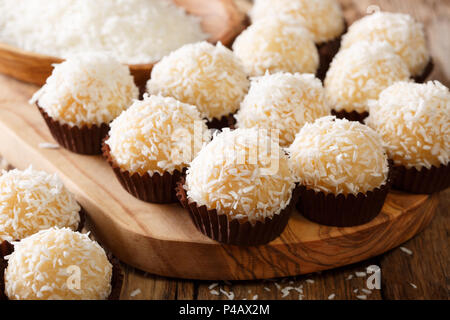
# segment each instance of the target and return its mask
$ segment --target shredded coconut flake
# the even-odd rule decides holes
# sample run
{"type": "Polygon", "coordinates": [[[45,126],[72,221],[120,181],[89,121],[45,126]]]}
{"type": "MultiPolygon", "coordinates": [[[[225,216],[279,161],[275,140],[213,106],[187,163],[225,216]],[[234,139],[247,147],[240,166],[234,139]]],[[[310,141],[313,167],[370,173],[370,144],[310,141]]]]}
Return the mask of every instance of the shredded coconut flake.
{"type": "Polygon", "coordinates": [[[286,15],[299,21],[306,28],[310,31],[314,38],[315,42],[319,43],[331,40],[337,38],[344,30],[344,20],[342,11],[339,3],[335,0],[256,0],[250,14],[252,21],[257,21],[265,18],[269,16],[273,16],[286,15]]]}
{"type": "Polygon", "coordinates": [[[423,71],[430,58],[427,48],[425,34],[423,24],[415,21],[410,15],[401,13],[377,12],[376,13],[366,16],[352,24],[342,40],[342,48],[347,48],[359,41],[386,41],[393,47],[395,51],[407,64],[412,75],[420,75],[423,71]]]}
{"type": "Polygon", "coordinates": [[[450,160],[450,90],[438,81],[430,81],[424,84],[420,84],[405,82],[398,82],[382,91],[377,101],[373,101],[370,105],[370,114],[366,121],[368,125],[376,130],[382,137],[389,156],[398,165],[402,165],[408,168],[414,167],[419,170],[423,167],[429,168],[433,165],[437,167],[448,164],[450,160]]]}
{"type": "Polygon", "coordinates": [[[242,103],[239,111],[235,117],[237,121],[237,127],[242,128],[250,128],[255,127],[267,129],[276,129],[280,131],[280,145],[284,147],[288,146],[294,141],[295,135],[305,123],[313,121],[323,116],[329,115],[331,110],[326,99],[325,93],[321,81],[310,74],[302,74],[276,73],[271,75],[267,74],[262,77],[253,78],[251,84],[249,92],[242,103]]]}
{"type": "Polygon", "coordinates": [[[170,97],[154,96],[145,95],[143,101],[137,101],[128,109],[112,122],[110,126],[109,139],[105,142],[110,146],[112,158],[122,169],[143,174],[147,172],[151,175],[156,172],[162,174],[167,171],[171,173],[175,170],[181,170],[186,167],[203,143],[210,140],[210,134],[205,121],[201,119],[200,113],[194,106],[182,103],[170,97]],[[200,141],[195,143],[197,131],[200,141]]]}
{"type": "Polygon", "coordinates": [[[141,288],[140,290],[139,288],[134,290],[130,293],[130,297],[134,297],[140,294],[141,294],[141,288]]]}
{"type": "Polygon", "coordinates": [[[233,45],[233,50],[238,57],[242,60],[248,74],[252,76],[263,76],[267,70],[271,73],[283,71],[294,73],[316,73],[319,63],[319,57],[318,52],[311,35],[298,21],[288,17],[277,16],[259,20],[254,23],[237,37],[233,45]]]}
{"type": "Polygon", "coordinates": [[[104,250],[95,242],[89,239],[88,235],[75,232],[67,228],[43,230],[14,244],[14,252],[8,256],[8,266],[5,271],[5,292],[9,299],[20,300],[36,299],[40,300],[97,299],[106,299],[111,291],[112,266],[109,262],[104,250]],[[69,289],[70,277],[75,275],[74,271],[70,271],[69,267],[79,268],[81,277],[80,288],[73,282],[73,287],[69,289]]]}
{"type": "Polygon", "coordinates": [[[400,250],[408,255],[413,255],[413,252],[409,249],[404,247],[400,247],[400,250]]]}
{"type": "Polygon", "coordinates": [[[36,171],[30,167],[23,171],[16,169],[8,171],[3,171],[0,177],[0,242],[4,240],[10,241],[15,240],[19,240],[31,235],[41,230],[56,226],[59,227],[69,227],[76,231],[80,220],[79,213],[81,209],[74,197],[65,187],[56,174],[52,175],[42,171],[36,171]]]}
{"type": "Polygon", "coordinates": [[[44,149],[58,149],[60,148],[58,144],[43,142],[45,143],[39,143],[38,147],[44,149]]]}
{"type": "Polygon", "coordinates": [[[197,106],[202,116],[210,120],[234,113],[238,108],[248,89],[249,81],[241,63],[231,50],[219,43],[215,46],[206,42],[186,45],[171,53],[153,67],[150,79],[147,84],[147,91],[151,94],[160,94],[173,97],[180,101],[197,106]]]}
{"type": "Polygon", "coordinates": [[[230,217],[238,219],[247,219],[252,223],[280,213],[290,202],[294,185],[294,179],[288,163],[287,157],[280,147],[275,139],[255,129],[237,129],[233,131],[226,130],[214,137],[212,141],[202,149],[191,163],[186,176],[186,191],[189,199],[196,202],[199,206],[204,205],[211,209],[216,209],[219,214],[226,214],[230,217]]]}
{"type": "Polygon", "coordinates": [[[320,118],[313,123],[305,124],[288,150],[292,167],[300,183],[316,191],[337,194],[355,194],[372,190],[385,184],[388,174],[388,162],[381,137],[372,129],[359,123],[329,116],[320,118]]]}
{"type": "Polygon", "coordinates": [[[171,1],[149,0],[98,0],[94,1],[48,0],[43,1],[27,0],[1,0],[0,5],[0,42],[7,43],[25,50],[64,58],[73,53],[84,52],[94,50],[109,51],[122,63],[134,64],[149,63],[157,61],[170,52],[185,44],[207,39],[208,35],[201,30],[200,20],[196,17],[187,15],[183,9],[175,5],[171,1]]]}
{"type": "Polygon", "coordinates": [[[100,52],[87,52],[70,56],[66,61],[56,65],[51,75],[46,81],[45,85],[34,94],[29,103],[38,102],[39,106],[44,109],[49,116],[55,120],[71,126],[85,126],[108,124],[132,103],[134,99],[138,99],[138,90],[128,68],[108,54],[100,52]]]}

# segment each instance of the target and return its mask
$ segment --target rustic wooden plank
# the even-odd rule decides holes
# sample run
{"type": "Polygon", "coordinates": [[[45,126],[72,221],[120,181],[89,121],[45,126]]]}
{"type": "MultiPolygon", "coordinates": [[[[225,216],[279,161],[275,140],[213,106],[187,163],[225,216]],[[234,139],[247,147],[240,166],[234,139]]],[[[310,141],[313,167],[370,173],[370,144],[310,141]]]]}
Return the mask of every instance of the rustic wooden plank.
{"type": "Polygon", "coordinates": [[[450,239],[449,235],[450,225],[450,190],[446,190],[440,194],[440,202],[438,212],[429,227],[424,230],[421,234],[401,246],[412,251],[412,256],[399,249],[392,250],[381,257],[382,280],[383,286],[383,297],[386,299],[449,299],[450,267],[450,252],[449,247],[450,239]]]}
{"type": "Polygon", "coordinates": [[[227,295],[233,294],[235,299],[242,299],[251,300],[255,298],[258,300],[325,300],[329,299],[338,300],[356,300],[360,299],[371,300],[382,300],[382,295],[380,290],[369,290],[366,285],[367,275],[362,273],[366,273],[366,268],[370,265],[379,265],[379,259],[375,258],[353,265],[303,276],[292,277],[273,279],[262,281],[220,282],[199,282],[198,289],[198,299],[223,300],[229,300],[227,295]],[[211,289],[209,287],[215,283],[218,285],[211,289]],[[214,294],[214,291],[218,291],[219,295],[214,294]],[[222,288],[226,293],[221,292],[222,288]]]}

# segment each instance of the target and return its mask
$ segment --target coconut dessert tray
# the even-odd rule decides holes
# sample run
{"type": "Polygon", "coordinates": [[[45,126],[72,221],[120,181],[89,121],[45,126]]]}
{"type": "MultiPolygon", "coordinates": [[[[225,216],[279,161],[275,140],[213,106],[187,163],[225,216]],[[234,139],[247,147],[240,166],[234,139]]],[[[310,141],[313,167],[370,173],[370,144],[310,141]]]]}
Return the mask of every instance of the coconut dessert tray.
{"type": "MultiPolygon", "coordinates": [[[[220,42],[225,45],[230,45],[234,39],[246,26],[246,15],[240,11],[232,0],[173,0],[176,5],[183,8],[189,14],[200,18],[202,30],[211,36],[208,40],[213,43],[220,42]]],[[[5,43],[0,43],[0,72],[26,82],[43,85],[53,69],[53,64],[62,62],[61,58],[25,51],[5,43]]],[[[155,61],[153,63],[129,65],[130,70],[135,79],[135,82],[140,86],[145,85],[155,61]]]]}
{"type": "Polygon", "coordinates": [[[381,213],[373,220],[365,225],[343,228],[322,226],[308,220],[295,210],[286,228],[280,237],[265,245],[249,247],[223,245],[206,237],[196,229],[187,212],[178,204],[163,205],[146,203],[134,198],[123,189],[107,162],[100,156],[89,156],[74,154],[62,148],[51,148],[52,144],[56,145],[35,105],[28,104],[28,100],[38,87],[23,83],[6,76],[0,75],[0,154],[15,167],[23,169],[31,165],[35,168],[58,174],[88,213],[88,224],[95,237],[123,262],[150,273],[179,278],[213,280],[238,280],[272,278],[304,274],[338,267],[358,262],[381,254],[408,240],[425,228],[432,219],[438,204],[438,195],[415,195],[393,191],[389,194],[381,213]]]}

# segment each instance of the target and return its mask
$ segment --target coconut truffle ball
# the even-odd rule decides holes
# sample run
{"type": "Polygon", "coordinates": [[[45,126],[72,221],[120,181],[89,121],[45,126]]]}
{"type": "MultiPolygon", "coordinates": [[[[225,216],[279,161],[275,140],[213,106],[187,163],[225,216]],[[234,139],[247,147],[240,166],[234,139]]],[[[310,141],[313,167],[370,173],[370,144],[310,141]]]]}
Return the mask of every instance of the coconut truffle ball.
{"type": "Polygon", "coordinates": [[[150,176],[157,171],[161,176],[165,172],[171,173],[175,170],[182,171],[196,154],[201,147],[203,141],[209,141],[209,130],[196,107],[178,101],[171,97],[153,96],[144,95],[144,101],[135,101],[133,105],[112,122],[108,140],[106,142],[110,148],[110,153],[114,161],[121,169],[142,175],[148,172],[150,176]],[[200,142],[196,143],[196,136],[200,137],[200,142]]]}
{"type": "Polygon", "coordinates": [[[338,53],[333,60],[327,73],[324,83],[327,97],[333,109],[339,111],[343,110],[349,112],[355,111],[362,113],[368,111],[368,100],[373,99],[377,99],[380,92],[387,87],[397,81],[408,80],[410,75],[407,65],[403,61],[394,51],[392,47],[386,42],[376,42],[370,43],[366,41],[362,41],[355,44],[349,48],[343,50],[338,53]]]}
{"type": "Polygon", "coordinates": [[[293,143],[288,149],[293,170],[301,184],[318,192],[337,194],[352,194],[365,193],[385,184],[388,176],[388,160],[384,150],[381,137],[372,129],[358,122],[350,121],[329,116],[321,118],[312,123],[305,124],[296,137],[293,143]]]}
{"type": "Polygon", "coordinates": [[[107,124],[115,118],[132,103],[133,99],[138,99],[138,90],[127,66],[121,64],[114,58],[104,53],[96,53],[92,52],[73,55],[63,62],[56,65],[50,77],[46,79],[46,84],[34,94],[30,102],[33,103],[37,101],[40,107],[53,119],[71,126],[87,126],[107,124]]]}
{"type": "Polygon", "coordinates": [[[194,105],[198,108],[203,117],[211,121],[234,113],[238,108],[248,89],[249,81],[242,65],[233,52],[219,43],[215,46],[207,42],[186,45],[168,55],[153,67],[151,78],[147,84],[147,91],[151,94],[159,94],[172,97],[182,102],[194,105]]]}
{"type": "Polygon", "coordinates": [[[44,229],[47,229],[54,226],[61,227],[68,227],[74,230],[77,230],[80,220],[79,213],[81,209],[74,197],[65,187],[56,174],[51,174],[41,171],[35,171],[30,166],[27,170],[21,171],[16,169],[3,173],[0,177],[0,242],[5,240],[10,241],[22,239],[44,229]]]}
{"type": "Polygon", "coordinates": [[[411,74],[415,76],[421,75],[429,61],[430,57],[427,47],[423,25],[415,20],[408,14],[384,12],[377,12],[361,19],[352,24],[342,40],[342,47],[347,48],[355,43],[364,40],[371,41],[386,41],[392,46],[394,50],[404,61],[407,65],[411,74]]]}
{"type": "Polygon", "coordinates": [[[187,191],[188,199],[197,202],[198,207],[204,205],[209,209],[216,209],[218,214],[227,214],[229,218],[252,222],[263,221],[267,217],[272,217],[278,214],[289,204],[294,186],[294,179],[290,170],[287,157],[276,141],[269,136],[255,129],[237,129],[233,131],[226,130],[219,134],[207,145],[203,148],[192,162],[187,172],[185,187],[187,191]]]}
{"type": "Polygon", "coordinates": [[[414,167],[419,170],[423,167],[429,168],[433,166],[448,165],[450,157],[450,90],[437,81],[430,81],[424,84],[419,84],[407,82],[398,82],[382,91],[378,100],[371,104],[370,116],[366,119],[366,123],[378,132],[382,137],[389,156],[396,165],[401,165],[409,168],[414,167]]]}
{"type": "Polygon", "coordinates": [[[5,271],[5,292],[9,299],[14,300],[80,300],[107,299],[111,291],[112,266],[107,257],[104,250],[95,242],[89,239],[88,235],[73,231],[67,228],[53,228],[43,230],[15,244],[14,251],[8,258],[8,265],[5,271]]]}
{"type": "Polygon", "coordinates": [[[304,74],[276,73],[271,75],[267,74],[263,77],[255,78],[252,80],[249,92],[242,103],[239,111],[236,116],[238,128],[248,128],[257,127],[267,129],[279,129],[279,134],[280,146],[287,147],[292,143],[296,134],[306,122],[312,122],[316,119],[330,114],[330,108],[326,99],[324,89],[320,80],[316,78],[311,74],[304,74]]]}
{"type": "Polygon", "coordinates": [[[275,15],[286,15],[302,23],[303,26],[309,30],[313,37],[315,43],[320,43],[332,40],[340,36],[344,31],[345,25],[342,11],[339,3],[335,0],[255,0],[253,8],[250,12],[250,16],[253,22],[275,15]]]}
{"type": "Polygon", "coordinates": [[[272,73],[283,71],[294,73],[316,73],[319,63],[319,55],[310,33],[298,22],[288,17],[271,17],[269,18],[256,21],[237,37],[233,45],[233,50],[238,57],[242,60],[248,74],[252,76],[263,76],[267,70],[272,73]]]}

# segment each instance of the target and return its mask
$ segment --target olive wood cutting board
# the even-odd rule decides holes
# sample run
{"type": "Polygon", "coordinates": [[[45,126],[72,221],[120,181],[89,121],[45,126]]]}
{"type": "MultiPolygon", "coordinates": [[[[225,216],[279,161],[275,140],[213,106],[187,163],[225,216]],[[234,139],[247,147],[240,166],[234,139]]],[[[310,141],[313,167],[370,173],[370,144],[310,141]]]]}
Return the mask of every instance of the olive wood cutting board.
{"type": "Polygon", "coordinates": [[[31,164],[35,168],[57,173],[88,213],[89,222],[96,237],[124,262],[145,271],[159,275],[182,278],[213,280],[236,280],[269,278],[304,274],[351,264],[383,253],[401,244],[421,231],[431,221],[438,203],[438,195],[415,195],[391,191],[380,215],[371,222],[361,226],[344,228],[322,226],[307,220],[297,212],[293,214],[286,229],[280,237],[266,245],[254,247],[243,247],[222,245],[208,238],[197,231],[187,212],[178,204],[162,205],[145,203],[132,197],[121,187],[112,170],[101,156],[85,156],[72,153],[64,149],[46,149],[39,146],[43,142],[55,143],[36,107],[27,102],[37,87],[0,75],[0,154],[15,167],[23,169],[31,164]]]}

